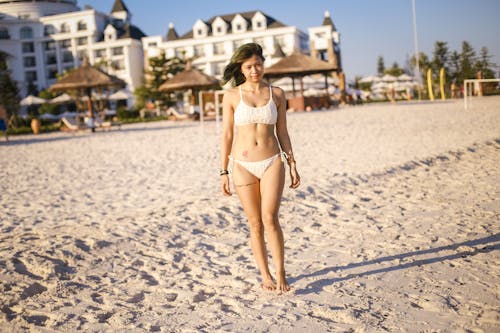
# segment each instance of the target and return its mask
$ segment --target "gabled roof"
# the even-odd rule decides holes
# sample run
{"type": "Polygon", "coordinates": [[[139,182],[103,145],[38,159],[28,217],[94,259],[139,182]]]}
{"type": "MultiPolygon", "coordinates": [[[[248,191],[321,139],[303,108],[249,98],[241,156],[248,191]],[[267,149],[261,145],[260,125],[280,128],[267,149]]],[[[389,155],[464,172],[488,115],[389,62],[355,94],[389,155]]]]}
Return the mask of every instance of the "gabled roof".
{"type": "Polygon", "coordinates": [[[179,37],[172,23],[169,27],[169,29],[166,36],[166,40],[169,41],[175,40],[179,37]]]}
{"type": "Polygon", "coordinates": [[[146,36],[146,34],[139,28],[131,24],[125,24],[121,30],[117,29],[119,31],[118,35],[118,39],[130,38],[138,40],[141,40],[141,38],[146,36]]]}
{"type": "MultiPolygon", "coordinates": [[[[129,38],[137,40],[141,40],[141,38],[146,36],[146,34],[139,28],[134,25],[128,23],[122,24],[121,20],[118,22],[114,21],[116,22],[111,22],[110,25],[114,27],[116,31],[117,37],[117,39],[124,39],[129,38]]],[[[104,35],[101,35],[98,41],[102,41],[104,39],[104,35]]]]}
{"type": "MultiPolygon", "coordinates": [[[[230,22],[234,19],[236,15],[240,15],[251,24],[251,20],[257,12],[261,12],[265,16],[268,29],[284,27],[288,26],[261,11],[254,10],[256,11],[251,11],[239,13],[235,13],[222,15],[217,15],[212,17],[207,21],[203,21],[209,28],[209,35],[211,35],[211,26],[214,20],[219,17],[227,23],[228,23],[228,33],[231,33],[232,28],[231,27],[230,22]]],[[[191,30],[178,38],[180,39],[188,39],[193,38],[193,31],[191,30]]],[[[248,29],[250,31],[252,30],[252,26],[253,25],[249,24],[248,29]]]]}
{"type": "Polygon", "coordinates": [[[329,12],[328,11],[325,15],[322,26],[331,26],[333,30],[333,31],[337,31],[335,26],[332,20],[331,19],[329,12]]]}
{"type": "Polygon", "coordinates": [[[126,6],[123,2],[122,0],[115,0],[115,1],[111,10],[111,13],[123,11],[129,12],[128,8],[126,6]]]}

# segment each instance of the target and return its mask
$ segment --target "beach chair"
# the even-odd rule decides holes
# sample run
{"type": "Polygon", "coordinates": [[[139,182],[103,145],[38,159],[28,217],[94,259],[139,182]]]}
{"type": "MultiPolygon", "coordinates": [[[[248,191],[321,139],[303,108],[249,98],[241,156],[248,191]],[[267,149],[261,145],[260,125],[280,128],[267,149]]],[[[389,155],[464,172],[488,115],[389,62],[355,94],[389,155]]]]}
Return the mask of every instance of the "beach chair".
{"type": "Polygon", "coordinates": [[[99,114],[95,114],[94,121],[96,128],[110,129],[114,126],[118,127],[118,129],[121,129],[121,123],[119,122],[111,121],[107,121],[103,120],[99,114]]]}
{"type": "Polygon", "coordinates": [[[62,117],[61,120],[64,126],[61,127],[61,130],[64,131],[74,131],[83,130],[87,128],[85,125],[81,125],[75,120],[77,119],[71,119],[70,121],[70,118],[62,117]]]}
{"type": "Polygon", "coordinates": [[[167,109],[167,113],[169,117],[170,118],[177,121],[178,120],[186,120],[191,119],[195,116],[194,115],[184,114],[186,113],[181,113],[174,108],[172,107],[171,107],[167,109]]]}

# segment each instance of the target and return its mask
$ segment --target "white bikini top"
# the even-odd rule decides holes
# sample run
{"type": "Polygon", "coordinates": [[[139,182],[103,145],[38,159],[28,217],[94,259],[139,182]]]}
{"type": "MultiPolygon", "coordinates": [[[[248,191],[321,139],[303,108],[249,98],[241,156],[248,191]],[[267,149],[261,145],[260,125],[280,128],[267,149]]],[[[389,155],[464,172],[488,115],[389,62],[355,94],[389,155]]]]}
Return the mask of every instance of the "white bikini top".
{"type": "Polygon", "coordinates": [[[266,105],[259,107],[252,107],[248,105],[244,102],[243,97],[241,86],[239,87],[240,95],[240,101],[237,106],[234,112],[234,125],[239,126],[256,123],[267,124],[276,124],[277,120],[277,114],[278,114],[276,105],[273,100],[272,91],[271,85],[269,88],[270,92],[270,97],[268,102],[266,105]]]}

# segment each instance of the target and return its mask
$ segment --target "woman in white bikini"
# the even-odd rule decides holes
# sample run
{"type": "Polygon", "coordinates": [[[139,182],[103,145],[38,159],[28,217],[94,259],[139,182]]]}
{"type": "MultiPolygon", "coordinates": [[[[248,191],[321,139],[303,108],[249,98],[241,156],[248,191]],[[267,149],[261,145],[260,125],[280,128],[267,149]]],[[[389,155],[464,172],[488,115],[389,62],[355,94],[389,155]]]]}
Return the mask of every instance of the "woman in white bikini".
{"type": "Polygon", "coordinates": [[[221,188],[224,195],[231,195],[228,167],[230,167],[235,188],[249,222],[251,248],[262,277],[262,287],[267,290],[276,290],[279,294],[290,290],[285,274],[284,263],[284,240],[278,217],[278,212],[285,181],[284,161],[288,162],[291,179],[291,188],[297,188],[300,184],[300,178],[297,171],[286,122],[286,101],[284,91],[277,87],[272,87],[263,81],[264,67],[264,59],[261,46],[254,43],[248,43],[239,47],[224,70],[223,83],[231,82],[233,87],[225,92],[223,100],[223,129],[221,147],[221,188]],[[272,276],[269,269],[267,252],[264,237],[265,229],[276,271],[276,281],[272,276]],[[234,125],[236,129],[233,142],[234,125]]]}

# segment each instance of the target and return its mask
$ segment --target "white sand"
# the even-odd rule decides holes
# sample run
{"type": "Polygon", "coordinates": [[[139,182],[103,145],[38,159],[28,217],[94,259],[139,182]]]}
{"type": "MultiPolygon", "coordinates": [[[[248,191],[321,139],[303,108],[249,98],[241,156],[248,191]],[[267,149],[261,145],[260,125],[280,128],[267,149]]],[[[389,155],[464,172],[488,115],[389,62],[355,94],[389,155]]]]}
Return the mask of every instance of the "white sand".
{"type": "Polygon", "coordinates": [[[219,194],[218,138],[215,123],[169,122],[127,125],[120,131],[72,134],[68,133],[13,137],[11,145],[0,144],[0,332],[104,332],[500,332],[499,248],[500,236],[500,98],[492,97],[474,101],[474,110],[465,112],[461,101],[389,105],[384,104],[288,115],[289,128],[303,185],[296,191],[286,188],[280,214],[286,242],[286,266],[293,291],[281,297],[258,289],[258,276],[248,244],[248,227],[237,197],[226,198],[219,194]]]}

